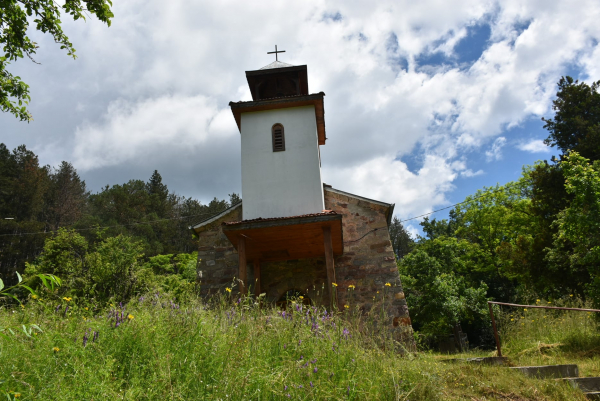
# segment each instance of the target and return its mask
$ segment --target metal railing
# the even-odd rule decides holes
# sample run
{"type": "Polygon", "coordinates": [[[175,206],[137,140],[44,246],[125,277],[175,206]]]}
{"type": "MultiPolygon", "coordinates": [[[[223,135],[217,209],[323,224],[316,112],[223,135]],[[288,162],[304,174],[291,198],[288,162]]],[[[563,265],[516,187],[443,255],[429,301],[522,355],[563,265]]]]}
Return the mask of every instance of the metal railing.
{"type": "Polygon", "coordinates": [[[501,348],[497,328],[493,311],[492,305],[499,305],[515,307],[530,308],[546,309],[563,310],[582,311],[587,312],[600,312],[600,310],[594,309],[575,308],[563,307],[555,307],[535,305],[524,305],[508,303],[488,301],[488,305],[495,339],[497,350],[498,356],[502,358],[501,348]]]}

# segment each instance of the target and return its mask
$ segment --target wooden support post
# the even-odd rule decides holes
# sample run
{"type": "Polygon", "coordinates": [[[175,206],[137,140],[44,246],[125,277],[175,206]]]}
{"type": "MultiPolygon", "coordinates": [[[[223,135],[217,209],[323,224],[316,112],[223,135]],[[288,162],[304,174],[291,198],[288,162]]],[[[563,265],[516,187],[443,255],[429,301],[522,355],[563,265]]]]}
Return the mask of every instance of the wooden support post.
{"type": "Polygon", "coordinates": [[[255,258],[253,263],[254,265],[255,289],[255,296],[258,298],[261,293],[261,279],[260,264],[260,260],[255,258]]]}
{"type": "Polygon", "coordinates": [[[494,335],[497,348],[497,355],[498,357],[502,357],[501,348],[501,346],[498,334],[495,320],[492,305],[492,303],[488,301],[489,312],[491,317],[492,324],[493,330],[494,335]]]}
{"type": "Polygon", "coordinates": [[[331,227],[328,226],[323,228],[324,246],[327,276],[329,292],[331,295],[331,306],[337,305],[337,292],[335,288],[333,288],[333,284],[336,283],[334,262],[332,242],[331,231],[331,227]]]}
{"type": "Polygon", "coordinates": [[[241,295],[245,295],[247,291],[246,292],[247,284],[247,265],[245,245],[245,237],[239,235],[238,240],[238,244],[239,268],[239,291],[241,295]]]}

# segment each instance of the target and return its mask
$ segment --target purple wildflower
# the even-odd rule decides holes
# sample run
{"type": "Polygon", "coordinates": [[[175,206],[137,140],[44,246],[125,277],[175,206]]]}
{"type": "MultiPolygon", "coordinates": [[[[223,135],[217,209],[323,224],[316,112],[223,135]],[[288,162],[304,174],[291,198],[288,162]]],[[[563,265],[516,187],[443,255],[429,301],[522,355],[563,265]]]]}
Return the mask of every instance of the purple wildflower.
{"type": "Polygon", "coordinates": [[[315,364],[317,361],[317,359],[315,359],[311,361],[311,364],[315,364]]]}
{"type": "Polygon", "coordinates": [[[302,360],[303,358],[302,354],[299,359],[302,360]]]}
{"type": "Polygon", "coordinates": [[[62,306],[62,304],[59,304],[55,309],[55,313],[59,312],[58,311],[62,306]]]}
{"type": "Polygon", "coordinates": [[[121,308],[123,308],[123,306],[122,302],[119,302],[120,309],[121,308]]]}
{"type": "Polygon", "coordinates": [[[304,367],[308,367],[309,362],[307,362],[302,366],[304,367]]]}
{"type": "Polygon", "coordinates": [[[96,342],[98,340],[99,336],[99,332],[95,331],[94,330],[93,337],[93,342],[96,342]]]}
{"type": "Polygon", "coordinates": [[[69,309],[69,306],[66,306],[64,313],[64,316],[65,318],[69,309]]]}
{"type": "Polygon", "coordinates": [[[318,368],[316,366],[313,371],[313,373],[317,373],[318,372],[318,368]]]}
{"type": "Polygon", "coordinates": [[[88,335],[87,330],[83,337],[83,347],[86,347],[88,340],[87,333],[88,335]]]}
{"type": "Polygon", "coordinates": [[[288,396],[286,397],[291,398],[290,394],[289,393],[285,395],[288,396]]]}
{"type": "Polygon", "coordinates": [[[348,385],[347,390],[347,395],[349,396],[350,389],[348,385]]]}
{"type": "Polygon", "coordinates": [[[300,339],[298,343],[299,347],[301,344],[302,340],[300,339]]]}
{"type": "Polygon", "coordinates": [[[288,388],[288,386],[286,385],[284,385],[284,390],[285,392],[288,388]]]}
{"type": "Polygon", "coordinates": [[[299,385],[298,388],[303,388],[303,386],[301,385],[299,385]]]}
{"type": "Polygon", "coordinates": [[[284,344],[284,349],[288,348],[287,347],[287,344],[284,344]]]}

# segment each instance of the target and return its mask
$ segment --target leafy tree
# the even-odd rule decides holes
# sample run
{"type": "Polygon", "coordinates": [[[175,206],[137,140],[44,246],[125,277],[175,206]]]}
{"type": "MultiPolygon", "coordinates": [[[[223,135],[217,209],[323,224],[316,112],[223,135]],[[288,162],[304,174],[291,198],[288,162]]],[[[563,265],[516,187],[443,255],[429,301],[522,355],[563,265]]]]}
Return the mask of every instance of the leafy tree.
{"type": "Polygon", "coordinates": [[[424,233],[426,234],[426,238],[430,239],[434,239],[438,237],[445,236],[454,236],[456,229],[460,226],[461,222],[460,223],[461,216],[457,213],[457,209],[452,209],[449,213],[449,219],[436,220],[435,218],[430,221],[428,217],[425,217],[423,221],[420,224],[424,233]]]}
{"type": "Polygon", "coordinates": [[[391,239],[393,249],[398,259],[401,259],[405,256],[411,251],[414,246],[414,241],[410,235],[397,217],[395,215],[389,228],[390,239],[391,239]]]}
{"type": "Polygon", "coordinates": [[[30,121],[32,117],[26,107],[30,99],[29,86],[23,82],[21,78],[10,73],[7,68],[10,62],[26,56],[32,60],[38,46],[27,34],[30,22],[34,23],[37,30],[51,35],[56,43],[60,44],[61,49],[66,49],[69,56],[76,58],[75,49],[63,31],[61,25],[61,12],[68,14],[75,20],[85,19],[86,14],[93,14],[101,21],[110,26],[113,14],[110,8],[112,4],[111,0],[65,0],[62,5],[52,0],[1,0],[0,5],[0,43],[3,47],[4,55],[0,57],[0,110],[11,113],[23,121],[30,121]]]}
{"type": "Polygon", "coordinates": [[[574,270],[584,270],[587,274],[579,285],[585,286],[597,306],[600,304],[600,161],[596,161],[592,166],[589,160],[573,151],[565,157],[560,164],[566,180],[566,191],[573,196],[571,204],[559,213],[555,223],[558,228],[558,232],[555,236],[555,246],[548,252],[550,261],[557,259],[562,260],[567,256],[570,267],[574,270]],[[566,241],[572,245],[572,251],[565,254],[563,245],[566,241]]]}
{"type": "Polygon", "coordinates": [[[490,345],[492,340],[490,335],[487,314],[487,296],[488,286],[483,282],[474,281],[469,272],[473,270],[473,261],[480,251],[477,245],[452,237],[439,237],[419,242],[413,251],[398,262],[401,277],[407,301],[410,306],[413,328],[426,338],[430,345],[434,345],[436,338],[451,333],[453,325],[460,323],[472,342],[477,345],[490,345]]]}
{"type": "Polygon", "coordinates": [[[553,101],[553,108],[556,112],[552,119],[542,119],[545,123],[544,127],[550,131],[550,135],[545,141],[546,145],[556,146],[564,153],[571,151],[577,151],[580,155],[593,161],[600,159],[600,81],[594,82],[591,86],[567,76],[560,79],[558,86],[557,99],[553,101]]]}

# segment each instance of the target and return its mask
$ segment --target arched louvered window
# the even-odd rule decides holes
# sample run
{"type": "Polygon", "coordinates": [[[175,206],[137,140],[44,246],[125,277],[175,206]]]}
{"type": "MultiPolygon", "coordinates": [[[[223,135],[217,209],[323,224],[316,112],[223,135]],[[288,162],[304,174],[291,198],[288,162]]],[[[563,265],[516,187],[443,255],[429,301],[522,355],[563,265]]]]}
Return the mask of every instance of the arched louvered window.
{"type": "Polygon", "coordinates": [[[272,128],[272,134],[273,152],[285,151],[285,144],[284,129],[283,125],[279,124],[275,124],[272,128]]]}

